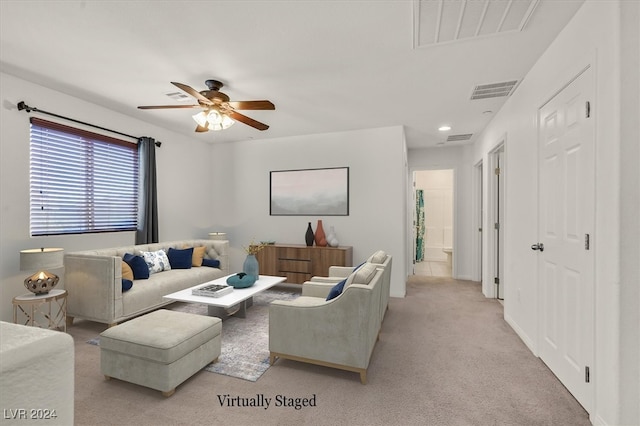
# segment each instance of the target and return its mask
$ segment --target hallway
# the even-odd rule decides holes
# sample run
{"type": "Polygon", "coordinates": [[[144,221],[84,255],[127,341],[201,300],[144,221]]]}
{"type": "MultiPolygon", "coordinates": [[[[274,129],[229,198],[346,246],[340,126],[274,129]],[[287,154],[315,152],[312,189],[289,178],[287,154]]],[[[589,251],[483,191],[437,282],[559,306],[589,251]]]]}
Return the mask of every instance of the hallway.
{"type": "Polygon", "coordinates": [[[451,266],[445,261],[425,261],[421,262],[416,262],[414,266],[414,274],[418,276],[433,277],[451,277],[452,275],[451,266]]]}

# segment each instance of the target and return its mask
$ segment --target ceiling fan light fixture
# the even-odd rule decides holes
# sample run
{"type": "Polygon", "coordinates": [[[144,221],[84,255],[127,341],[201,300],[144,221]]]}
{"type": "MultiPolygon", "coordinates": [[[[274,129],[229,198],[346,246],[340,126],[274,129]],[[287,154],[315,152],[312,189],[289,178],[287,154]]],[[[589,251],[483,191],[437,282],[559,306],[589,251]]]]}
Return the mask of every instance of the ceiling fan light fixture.
{"type": "Polygon", "coordinates": [[[194,120],[199,126],[208,128],[210,130],[214,130],[214,131],[227,129],[236,122],[225,114],[220,113],[217,109],[212,108],[207,111],[202,111],[192,116],[194,120]]]}

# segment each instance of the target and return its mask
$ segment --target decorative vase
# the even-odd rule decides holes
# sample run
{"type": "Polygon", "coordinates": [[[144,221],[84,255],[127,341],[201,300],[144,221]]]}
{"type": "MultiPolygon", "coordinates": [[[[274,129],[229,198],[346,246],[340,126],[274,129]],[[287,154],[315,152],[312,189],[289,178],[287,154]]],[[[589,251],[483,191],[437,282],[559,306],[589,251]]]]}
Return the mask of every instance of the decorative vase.
{"type": "Polygon", "coordinates": [[[306,245],[308,246],[312,246],[314,242],[314,233],[311,226],[311,222],[308,222],[308,226],[306,231],[305,236],[306,245]]]}
{"type": "Polygon", "coordinates": [[[248,254],[244,262],[243,267],[243,272],[248,275],[255,277],[255,281],[259,279],[259,264],[257,259],[254,254],[248,254]]]}
{"type": "Polygon", "coordinates": [[[325,233],[323,229],[323,227],[322,220],[318,220],[316,229],[315,234],[315,242],[317,246],[323,247],[327,246],[327,242],[325,233]]]}
{"type": "Polygon", "coordinates": [[[327,242],[330,247],[338,247],[339,243],[336,236],[335,231],[333,226],[331,226],[328,233],[326,238],[327,242]]]}

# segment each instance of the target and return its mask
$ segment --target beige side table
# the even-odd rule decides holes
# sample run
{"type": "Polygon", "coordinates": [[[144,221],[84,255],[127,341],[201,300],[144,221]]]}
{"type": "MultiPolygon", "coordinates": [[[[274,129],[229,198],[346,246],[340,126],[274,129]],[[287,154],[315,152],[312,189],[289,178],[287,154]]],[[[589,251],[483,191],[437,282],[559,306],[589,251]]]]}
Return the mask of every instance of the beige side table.
{"type": "Polygon", "coordinates": [[[18,311],[22,312],[21,321],[24,320],[24,325],[60,330],[66,332],[66,321],[67,311],[66,307],[67,297],[67,290],[53,289],[47,293],[38,295],[31,293],[13,297],[13,316],[14,323],[18,324],[18,311]]]}

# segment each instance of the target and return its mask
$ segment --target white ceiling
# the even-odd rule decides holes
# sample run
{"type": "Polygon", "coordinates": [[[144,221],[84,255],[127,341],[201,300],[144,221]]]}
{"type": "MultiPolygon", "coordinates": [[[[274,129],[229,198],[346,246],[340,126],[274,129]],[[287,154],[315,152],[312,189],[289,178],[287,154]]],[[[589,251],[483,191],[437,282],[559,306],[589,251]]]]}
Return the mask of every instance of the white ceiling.
{"type": "MultiPolygon", "coordinates": [[[[452,135],[480,133],[507,98],[470,99],[474,86],[521,79],[581,5],[584,0],[539,0],[523,29],[490,34],[485,27],[505,13],[489,18],[478,35],[469,32],[467,18],[461,19],[460,6],[479,15],[478,3],[484,4],[486,0],[423,0],[421,7],[414,1],[397,0],[305,1],[284,0],[228,1],[182,1],[0,0],[0,70],[126,114],[212,143],[404,125],[409,148],[436,146],[452,135]],[[179,103],[165,95],[175,91],[173,80],[204,91],[206,79],[219,79],[226,85],[222,90],[233,100],[270,99],[276,106],[276,111],[243,111],[247,115],[272,127],[262,132],[240,123],[220,132],[194,133],[193,110],[138,110],[136,106],[179,103]],[[442,10],[439,28],[452,30],[462,21],[464,37],[424,41],[425,27],[433,35],[433,16],[442,10]],[[436,129],[446,123],[453,128],[445,134],[436,129]]],[[[528,10],[532,0],[491,0],[488,10],[511,3],[511,9],[528,10]]],[[[36,108],[56,112],[56,105],[38,105],[38,99],[19,99],[36,108]]],[[[509,25],[520,24],[517,18],[508,17],[509,25]]],[[[109,123],[94,122],[108,128],[109,123]]]]}

